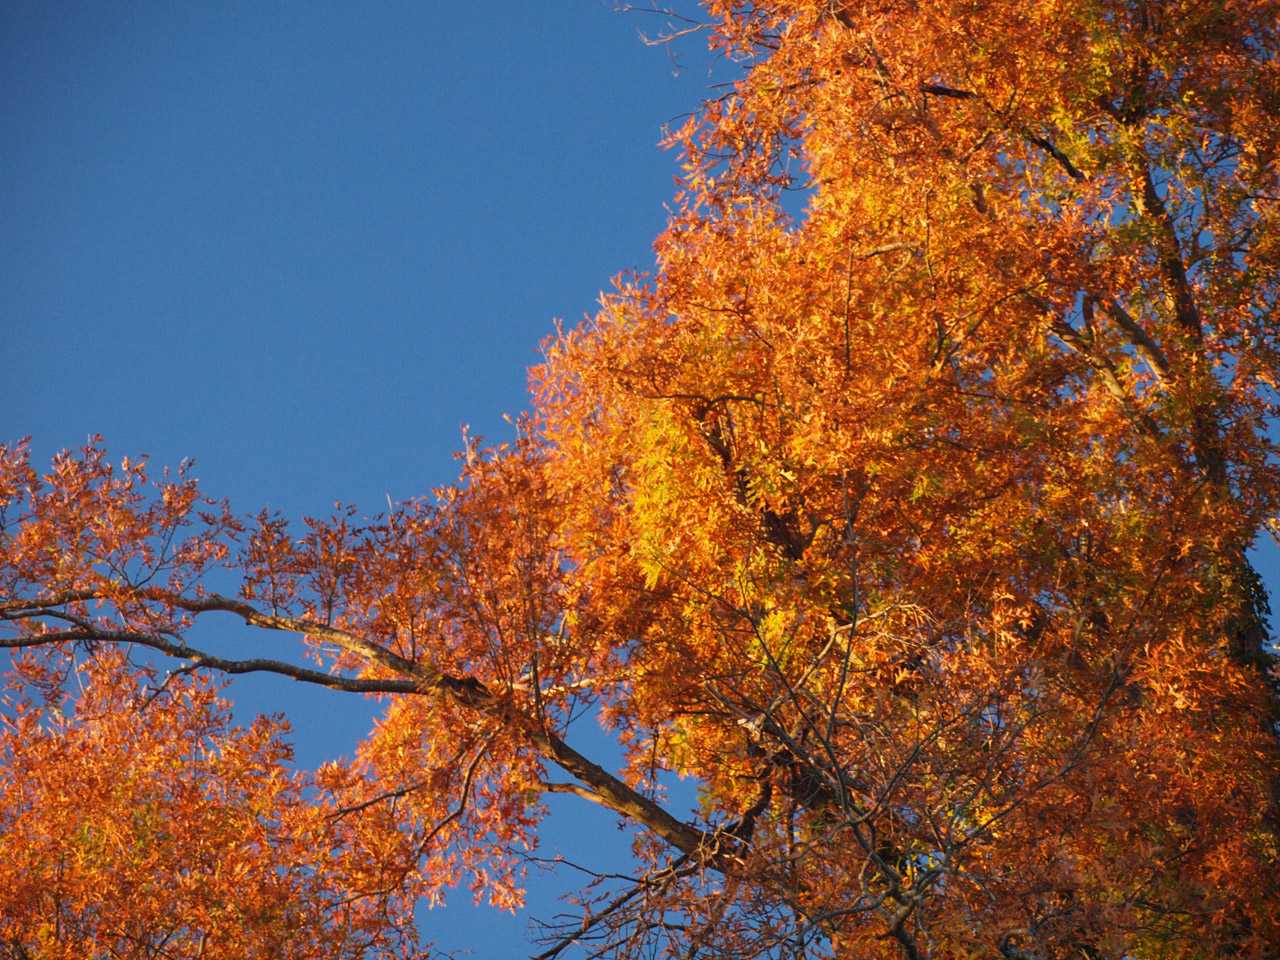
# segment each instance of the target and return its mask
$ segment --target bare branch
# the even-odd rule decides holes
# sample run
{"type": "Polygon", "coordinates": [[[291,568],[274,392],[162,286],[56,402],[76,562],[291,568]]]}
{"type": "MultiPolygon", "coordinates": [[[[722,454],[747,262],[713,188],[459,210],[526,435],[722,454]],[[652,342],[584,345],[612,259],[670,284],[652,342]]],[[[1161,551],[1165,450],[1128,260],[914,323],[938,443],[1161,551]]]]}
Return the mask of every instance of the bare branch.
{"type": "Polygon", "coordinates": [[[1113,298],[1107,298],[1101,301],[1107,314],[1141,356],[1161,387],[1167,388],[1170,375],[1170,365],[1160,348],[1135,319],[1113,298]]]}
{"type": "Polygon", "coordinates": [[[189,668],[206,668],[233,675],[261,672],[273,673],[311,684],[352,693],[393,693],[412,694],[426,692],[422,683],[407,680],[352,678],[329,674],[281,661],[260,658],[240,660],[222,658],[185,644],[179,644],[153,634],[136,631],[81,629],[54,631],[22,637],[0,639],[0,648],[15,649],[49,646],[70,642],[90,642],[132,644],[149,647],[172,657],[192,661],[189,668]]]}
{"type": "Polygon", "coordinates": [[[564,793],[574,795],[600,805],[607,806],[603,797],[594,791],[579,784],[565,783],[539,782],[535,785],[542,791],[548,793],[564,793]]]}

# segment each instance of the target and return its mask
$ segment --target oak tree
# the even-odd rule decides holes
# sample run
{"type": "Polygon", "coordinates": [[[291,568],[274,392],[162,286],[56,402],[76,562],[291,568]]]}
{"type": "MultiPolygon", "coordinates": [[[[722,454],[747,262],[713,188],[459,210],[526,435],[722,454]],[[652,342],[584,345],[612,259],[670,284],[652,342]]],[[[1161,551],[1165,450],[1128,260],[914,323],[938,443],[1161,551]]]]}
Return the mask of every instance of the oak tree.
{"type": "Polygon", "coordinates": [[[1,743],[1,943],[14,956],[359,956],[414,952],[413,904],[465,883],[514,909],[549,792],[604,805],[634,829],[634,859],[583,891],[575,921],[545,930],[538,956],[1117,958],[1274,956],[1280,937],[1277,700],[1264,589],[1246,554],[1280,509],[1280,454],[1269,430],[1279,389],[1280,6],[1269,0],[875,0],[710,0],[703,32],[743,73],[671,136],[684,158],[683,187],[651,275],[623,278],[593,321],[550,339],[516,443],[467,451],[459,484],[370,519],[243,517],[206,498],[186,474],[154,476],[141,461],[110,465],[101,444],[63,455],[42,476],[19,445],[0,457],[0,644],[13,650],[1,743]],[[233,728],[215,678],[257,671],[381,699],[385,713],[351,762],[292,772],[280,719],[233,728]],[[190,638],[192,624],[221,616],[298,637],[297,655],[237,660],[190,638]],[[577,751],[565,733],[571,716],[591,707],[626,752],[616,771],[577,751]],[[701,810],[690,820],[663,801],[661,775],[696,782],[701,810]],[[222,565],[240,574],[237,597],[209,592],[203,578],[222,565]]]}

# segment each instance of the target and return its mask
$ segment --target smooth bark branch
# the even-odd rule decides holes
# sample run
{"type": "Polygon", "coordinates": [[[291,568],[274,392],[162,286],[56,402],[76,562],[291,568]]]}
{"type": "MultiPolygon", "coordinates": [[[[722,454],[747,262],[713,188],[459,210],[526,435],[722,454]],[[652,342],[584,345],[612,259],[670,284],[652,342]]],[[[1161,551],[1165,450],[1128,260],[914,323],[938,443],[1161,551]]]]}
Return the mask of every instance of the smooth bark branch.
{"type": "Polygon", "coordinates": [[[350,678],[328,674],[281,661],[260,658],[241,660],[223,658],[192,647],[139,631],[105,630],[78,628],[33,635],[0,639],[0,648],[19,649],[53,645],[69,642],[86,642],[132,644],[148,647],[175,658],[189,661],[192,666],[216,670],[231,675],[238,675],[261,672],[278,674],[299,681],[332,689],[355,693],[391,693],[410,694],[422,692],[422,685],[414,681],[364,678],[350,678]]]}
{"type": "Polygon", "coordinates": [[[693,855],[713,869],[723,870],[720,845],[712,835],[682,822],[653,801],[639,793],[570,747],[558,736],[548,730],[528,729],[527,736],[541,754],[587,785],[601,798],[598,802],[646,826],[682,852],[693,855]]]}
{"type": "Polygon", "coordinates": [[[363,802],[344,807],[329,815],[330,819],[337,820],[389,800],[396,800],[409,795],[426,786],[429,781],[424,780],[399,789],[384,792],[363,802]]]}
{"type": "Polygon", "coordinates": [[[1100,300],[1106,313],[1142,358],[1162,388],[1168,388],[1171,375],[1171,369],[1168,361],[1158,345],[1135,319],[1113,298],[1108,297],[1100,300]]]}
{"type": "Polygon", "coordinates": [[[9,615],[6,619],[20,619],[26,617],[38,616],[41,611],[52,610],[73,603],[90,601],[98,598],[102,595],[97,591],[81,590],[83,591],[70,591],[43,598],[14,598],[0,601],[0,616],[9,615]]]}
{"type": "Polygon", "coordinates": [[[561,793],[574,795],[600,805],[606,805],[604,799],[597,793],[579,784],[571,783],[540,782],[536,785],[543,793],[561,793]]]}
{"type": "Polygon", "coordinates": [[[164,600],[179,609],[194,613],[218,610],[235,613],[243,618],[248,624],[266,629],[305,634],[382,665],[395,672],[434,684],[439,682],[444,674],[432,666],[409,660],[384,647],[349,633],[318,622],[299,618],[266,614],[245,602],[216,595],[205,598],[168,597],[164,600]]]}
{"type": "Polygon", "coordinates": [[[1081,358],[1096,373],[1131,423],[1144,433],[1151,434],[1155,427],[1148,415],[1137,407],[1130,392],[1122,385],[1117,368],[1111,359],[1095,350],[1070,324],[1054,316],[1050,324],[1051,332],[1081,358]]]}
{"type": "Polygon", "coordinates": [[[893,252],[904,251],[922,252],[923,248],[920,243],[913,241],[895,241],[852,254],[853,259],[867,259],[893,252]]]}

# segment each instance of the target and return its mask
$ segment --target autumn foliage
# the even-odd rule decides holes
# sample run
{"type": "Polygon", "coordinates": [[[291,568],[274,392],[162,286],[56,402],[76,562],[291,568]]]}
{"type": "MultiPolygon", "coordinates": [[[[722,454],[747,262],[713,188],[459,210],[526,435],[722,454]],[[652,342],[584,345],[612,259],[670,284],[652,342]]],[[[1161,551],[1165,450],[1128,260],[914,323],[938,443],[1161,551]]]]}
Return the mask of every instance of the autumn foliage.
{"type": "Polygon", "coordinates": [[[12,649],[0,753],[0,945],[14,956],[400,956],[415,951],[412,905],[460,884],[515,908],[549,791],[603,804],[635,829],[635,860],[583,893],[578,921],[545,931],[540,956],[1138,958],[1274,957],[1280,940],[1277,701],[1265,592],[1245,553],[1280,510],[1280,454],[1271,434],[1280,376],[1280,53],[1275,2],[763,2],[708,2],[706,36],[742,69],[741,79],[671,136],[684,155],[684,186],[651,275],[622,280],[592,322],[549,340],[517,442],[495,450],[468,449],[459,485],[366,520],[353,511],[294,525],[205,500],[192,479],[109,464],[100,445],[60,458],[41,476],[18,445],[0,460],[0,644],[12,649]],[[265,671],[383,700],[386,711],[355,759],[304,775],[291,770],[281,719],[234,729],[213,676],[265,671]],[[193,623],[230,616],[299,638],[295,657],[236,660],[189,638],[193,623]],[[616,772],[572,748],[569,717],[593,707],[629,758],[616,772]],[[663,803],[662,774],[696,782],[702,809],[691,821],[663,803]],[[241,577],[234,599],[207,591],[205,576],[225,566],[241,577]]]}

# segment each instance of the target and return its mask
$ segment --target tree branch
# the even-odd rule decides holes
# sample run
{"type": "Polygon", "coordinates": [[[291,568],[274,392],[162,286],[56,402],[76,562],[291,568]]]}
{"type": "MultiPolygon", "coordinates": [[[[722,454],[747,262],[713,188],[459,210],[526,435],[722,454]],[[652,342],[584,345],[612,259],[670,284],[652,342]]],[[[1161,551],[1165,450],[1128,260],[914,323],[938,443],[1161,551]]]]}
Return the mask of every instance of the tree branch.
{"type": "Polygon", "coordinates": [[[411,694],[425,692],[422,683],[406,680],[341,677],[279,661],[259,658],[244,660],[222,658],[182,643],[176,643],[158,636],[138,631],[80,629],[56,631],[21,637],[0,639],[0,648],[17,649],[54,645],[67,642],[93,642],[135,644],[151,648],[177,659],[189,660],[192,666],[216,670],[232,675],[260,672],[275,673],[299,681],[351,693],[394,693],[411,694]]]}
{"type": "Polygon", "coordinates": [[[579,784],[543,782],[539,781],[536,785],[543,793],[562,793],[571,794],[598,804],[607,806],[603,798],[593,791],[579,784]]]}
{"type": "Polygon", "coordinates": [[[1114,298],[1105,298],[1100,301],[1108,316],[1122,332],[1147,365],[1161,387],[1168,388],[1170,375],[1170,365],[1162,351],[1141,326],[1114,298]]]}
{"type": "Polygon", "coordinates": [[[382,665],[397,673],[415,678],[433,685],[439,685],[445,678],[443,672],[431,665],[409,660],[380,645],[345,631],[315,621],[299,618],[266,614],[245,602],[214,594],[204,598],[189,598],[169,595],[159,599],[179,609],[193,613],[220,610],[237,614],[251,625],[266,629],[305,634],[382,665]]]}
{"type": "MultiPolygon", "coordinates": [[[[330,643],[405,676],[405,680],[343,678],[273,660],[227,660],[147,632],[87,629],[60,631],[0,641],[0,647],[31,647],[79,640],[140,644],[195,664],[228,673],[271,672],[334,689],[366,693],[441,693],[459,706],[497,717],[519,728],[529,743],[546,759],[561,767],[593,791],[603,805],[650,829],[668,843],[720,872],[731,868],[724,855],[731,840],[708,833],[680,821],[659,804],[641,794],[575,750],[553,731],[496,698],[486,685],[474,677],[449,675],[433,665],[409,661],[380,645],[340,629],[305,619],[265,614],[245,602],[216,595],[194,598],[146,590],[137,597],[196,614],[215,610],[236,613],[252,626],[307,635],[330,643]]],[[[17,602],[15,609],[37,616],[53,614],[54,598],[17,602]]],[[[100,594],[81,592],[64,595],[64,603],[106,598],[100,594]]]]}

